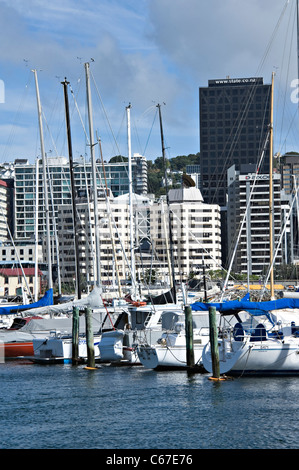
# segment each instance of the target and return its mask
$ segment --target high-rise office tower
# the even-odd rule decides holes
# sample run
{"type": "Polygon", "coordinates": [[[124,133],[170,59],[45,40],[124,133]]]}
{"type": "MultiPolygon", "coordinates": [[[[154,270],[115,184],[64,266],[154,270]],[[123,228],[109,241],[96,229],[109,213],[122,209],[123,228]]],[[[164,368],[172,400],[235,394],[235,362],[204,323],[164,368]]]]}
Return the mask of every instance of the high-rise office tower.
{"type": "MultiPolygon", "coordinates": [[[[247,78],[235,79],[227,78],[223,80],[209,80],[208,87],[200,87],[200,170],[201,174],[200,181],[200,187],[205,203],[218,204],[222,207],[226,206],[227,180],[227,169],[234,165],[238,171],[241,164],[253,163],[257,165],[262,153],[270,122],[271,85],[263,85],[263,78],[247,78]]],[[[259,171],[264,174],[269,173],[269,143],[259,171]]]]}

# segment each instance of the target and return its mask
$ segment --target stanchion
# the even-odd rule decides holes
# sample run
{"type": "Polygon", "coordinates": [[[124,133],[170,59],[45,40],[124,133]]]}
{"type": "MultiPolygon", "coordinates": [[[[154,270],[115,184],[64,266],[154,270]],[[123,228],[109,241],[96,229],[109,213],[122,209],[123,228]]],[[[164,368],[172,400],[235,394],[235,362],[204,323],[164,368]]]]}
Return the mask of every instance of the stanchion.
{"type": "Polygon", "coordinates": [[[92,312],[91,308],[87,307],[85,310],[86,332],[87,355],[87,365],[86,369],[88,369],[92,370],[96,369],[95,364],[94,343],[94,338],[92,326],[92,312]]]}
{"type": "Polygon", "coordinates": [[[185,321],[186,343],[186,351],[187,367],[194,367],[195,362],[194,360],[194,356],[193,335],[193,331],[192,312],[191,307],[186,305],[185,308],[185,321]]]}
{"type": "Polygon", "coordinates": [[[209,380],[222,381],[226,379],[220,376],[219,354],[218,341],[218,332],[216,316],[216,307],[209,307],[209,324],[210,338],[211,350],[212,366],[213,376],[208,378],[209,380]]]}
{"type": "Polygon", "coordinates": [[[72,331],[72,363],[73,365],[77,365],[79,361],[79,348],[78,344],[79,340],[79,308],[77,307],[73,307],[72,331]]]}

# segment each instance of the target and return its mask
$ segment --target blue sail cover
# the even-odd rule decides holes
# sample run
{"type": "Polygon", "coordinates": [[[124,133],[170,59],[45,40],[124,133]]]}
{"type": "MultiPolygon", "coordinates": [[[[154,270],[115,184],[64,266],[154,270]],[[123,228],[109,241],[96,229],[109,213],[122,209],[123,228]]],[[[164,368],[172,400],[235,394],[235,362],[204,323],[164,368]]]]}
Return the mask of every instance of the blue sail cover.
{"type": "Polygon", "coordinates": [[[53,289],[49,289],[41,299],[34,303],[29,304],[25,305],[20,305],[8,306],[0,307],[0,315],[4,315],[15,314],[21,311],[28,310],[34,308],[42,307],[44,306],[53,305],[53,289]]]}
{"type": "Polygon", "coordinates": [[[292,309],[299,308],[299,299],[286,298],[269,301],[259,302],[253,302],[249,301],[249,293],[241,300],[226,301],[219,303],[208,303],[196,302],[191,305],[192,310],[197,311],[205,311],[209,309],[209,307],[216,307],[217,311],[223,314],[234,314],[244,310],[255,316],[259,316],[264,315],[269,316],[269,312],[274,310],[285,309],[292,309]]]}

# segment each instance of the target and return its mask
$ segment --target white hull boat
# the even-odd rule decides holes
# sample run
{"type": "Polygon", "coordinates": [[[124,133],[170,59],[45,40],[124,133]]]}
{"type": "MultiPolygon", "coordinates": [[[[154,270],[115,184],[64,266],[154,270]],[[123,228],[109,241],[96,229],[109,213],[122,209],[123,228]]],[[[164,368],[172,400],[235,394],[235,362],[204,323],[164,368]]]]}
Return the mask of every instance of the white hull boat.
{"type": "Polygon", "coordinates": [[[138,307],[131,309],[129,321],[125,313],[126,323],[117,323],[118,327],[110,331],[103,332],[99,345],[101,361],[114,363],[118,362],[129,365],[141,365],[137,350],[137,344],[151,344],[156,342],[160,337],[162,333],[162,317],[166,312],[172,316],[176,316],[182,314],[182,310],[178,305],[172,304],[166,305],[158,305],[154,306],[150,305],[138,307]]]}
{"type": "MultiPolygon", "coordinates": [[[[154,369],[178,369],[187,367],[186,337],[185,328],[184,313],[171,318],[168,312],[163,314],[162,323],[166,327],[156,343],[139,344],[137,348],[138,356],[141,363],[145,368],[154,369]]],[[[193,313],[193,339],[194,365],[198,367],[202,367],[202,354],[204,346],[209,342],[209,320],[208,313],[193,313]]]]}
{"type": "MultiPolygon", "coordinates": [[[[137,347],[138,355],[140,361],[143,366],[148,369],[178,369],[187,367],[186,340],[185,331],[178,333],[164,333],[156,345],[150,345],[142,344],[137,347]]],[[[200,331],[194,331],[193,343],[194,357],[194,362],[196,366],[201,366],[202,353],[204,345],[209,341],[209,331],[204,337],[200,331]]]]}
{"type": "MultiPolygon", "coordinates": [[[[72,337],[47,337],[49,338],[37,339],[33,339],[34,358],[30,358],[35,362],[40,363],[72,363],[72,337]]],[[[78,359],[83,362],[88,358],[86,338],[84,337],[79,337],[78,348],[78,359]]],[[[96,359],[100,358],[100,353],[98,345],[101,337],[98,335],[94,335],[94,354],[96,359]]]]}
{"type": "MultiPolygon", "coordinates": [[[[236,375],[240,376],[247,375],[294,375],[299,374],[299,339],[298,335],[299,327],[299,313],[295,310],[275,312],[276,319],[275,324],[271,323],[266,319],[262,322],[252,321],[252,319],[235,325],[234,330],[223,330],[220,334],[218,341],[220,374],[236,375]]],[[[203,365],[206,370],[211,373],[213,372],[210,343],[204,347],[203,356],[203,365]]]]}

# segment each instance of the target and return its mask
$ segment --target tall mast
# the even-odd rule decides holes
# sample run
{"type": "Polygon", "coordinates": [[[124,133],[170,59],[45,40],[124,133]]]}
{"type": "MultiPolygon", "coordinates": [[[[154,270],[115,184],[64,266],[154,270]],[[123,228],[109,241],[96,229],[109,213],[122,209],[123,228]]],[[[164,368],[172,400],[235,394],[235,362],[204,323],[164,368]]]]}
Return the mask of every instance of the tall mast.
{"type": "Polygon", "coordinates": [[[35,198],[35,250],[35,268],[34,289],[34,296],[36,302],[38,299],[38,245],[38,210],[39,202],[38,204],[39,190],[39,160],[37,156],[36,161],[36,177],[35,198]]]}
{"type": "Polygon", "coordinates": [[[299,0],[297,0],[296,5],[297,23],[297,79],[299,79],[299,0]]]}
{"type": "Polygon", "coordinates": [[[126,107],[127,115],[127,130],[128,152],[129,178],[129,208],[130,230],[130,251],[131,269],[132,287],[134,290],[134,295],[136,295],[136,278],[135,255],[134,231],[133,208],[133,202],[132,179],[132,167],[131,144],[131,126],[130,117],[131,103],[126,107]]]}
{"type": "Polygon", "coordinates": [[[69,83],[66,79],[62,83],[64,90],[65,109],[68,144],[70,171],[71,183],[72,201],[73,223],[75,246],[76,277],[76,282],[77,298],[81,300],[80,272],[79,255],[78,224],[75,197],[76,197],[74,177],[73,164],[73,158],[72,147],[71,134],[70,121],[69,110],[68,93],[67,88],[69,83]]]}
{"type": "Polygon", "coordinates": [[[37,102],[38,115],[40,135],[41,152],[42,156],[43,172],[44,198],[45,204],[46,226],[46,246],[47,252],[48,274],[48,288],[51,289],[53,288],[52,273],[51,249],[50,228],[49,211],[48,188],[47,181],[46,162],[46,158],[44,146],[43,132],[42,119],[42,110],[40,101],[40,97],[38,84],[37,73],[36,69],[32,70],[34,72],[35,79],[37,102]]]}
{"type": "Polygon", "coordinates": [[[92,114],[92,107],[90,87],[90,80],[89,63],[85,63],[86,79],[87,105],[88,104],[89,129],[90,139],[91,162],[92,168],[93,185],[94,199],[94,207],[95,229],[95,236],[96,258],[96,273],[94,273],[96,286],[100,287],[101,283],[100,253],[99,229],[98,206],[97,182],[96,173],[96,162],[95,158],[94,147],[97,143],[94,143],[94,134],[92,114]]]}
{"type": "Polygon", "coordinates": [[[117,255],[115,247],[115,240],[112,228],[111,217],[112,217],[110,203],[108,189],[106,174],[105,168],[102,151],[100,138],[98,138],[100,153],[105,184],[106,192],[106,200],[108,216],[109,227],[111,240],[112,244],[112,248],[116,273],[117,279],[119,297],[121,298],[122,296],[121,284],[120,279],[118,266],[117,259],[117,255]]]}
{"type": "Polygon", "coordinates": [[[175,277],[174,266],[173,245],[172,222],[171,217],[169,199],[168,188],[167,173],[166,162],[165,151],[164,140],[162,120],[161,109],[161,105],[159,104],[157,105],[159,112],[160,128],[161,138],[162,152],[164,167],[165,175],[165,179],[166,197],[169,219],[169,239],[171,266],[171,284],[173,295],[174,304],[176,302],[176,296],[175,277]]]}
{"type": "Polygon", "coordinates": [[[269,240],[270,258],[269,260],[271,268],[270,275],[270,291],[271,299],[273,300],[275,299],[274,292],[274,282],[273,259],[274,232],[274,224],[273,201],[273,105],[274,83],[274,72],[272,72],[271,95],[271,107],[270,128],[269,163],[269,240]]]}

